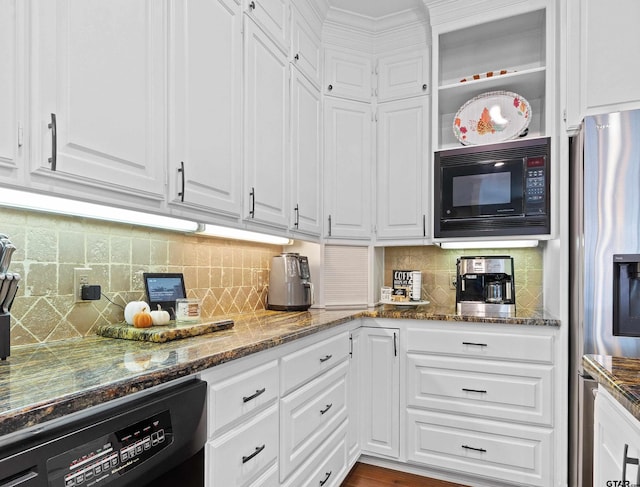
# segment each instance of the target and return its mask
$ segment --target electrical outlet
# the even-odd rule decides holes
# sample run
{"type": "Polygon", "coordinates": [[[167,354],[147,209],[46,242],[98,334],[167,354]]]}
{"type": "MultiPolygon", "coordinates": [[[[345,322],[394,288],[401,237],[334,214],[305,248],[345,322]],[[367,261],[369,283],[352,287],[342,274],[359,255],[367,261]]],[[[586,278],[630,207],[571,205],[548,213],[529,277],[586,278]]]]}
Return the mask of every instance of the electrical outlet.
{"type": "Polygon", "coordinates": [[[89,273],[91,272],[92,268],[74,268],[74,287],[73,285],[74,293],[74,302],[79,303],[86,302],[90,302],[82,299],[81,292],[81,287],[84,285],[89,285],[89,273]]]}
{"type": "Polygon", "coordinates": [[[450,270],[449,275],[449,280],[448,278],[449,288],[451,290],[455,290],[456,288],[456,281],[457,275],[456,277],[456,272],[451,272],[450,270]]]}

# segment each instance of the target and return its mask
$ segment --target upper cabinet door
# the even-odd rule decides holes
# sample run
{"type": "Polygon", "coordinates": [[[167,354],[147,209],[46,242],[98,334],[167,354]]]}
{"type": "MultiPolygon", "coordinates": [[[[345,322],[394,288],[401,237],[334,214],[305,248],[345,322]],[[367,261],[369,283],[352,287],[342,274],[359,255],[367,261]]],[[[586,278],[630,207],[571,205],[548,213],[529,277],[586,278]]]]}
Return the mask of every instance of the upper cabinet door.
{"type": "Polygon", "coordinates": [[[17,0],[0,0],[0,62],[3,68],[0,72],[0,123],[0,180],[13,182],[23,178],[24,172],[18,160],[21,154],[24,92],[24,66],[23,17],[22,12],[24,3],[17,0]]]}
{"type": "Polygon", "coordinates": [[[233,0],[191,0],[187,2],[171,0],[170,29],[169,148],[170,202],[179,203],[198,209],[238,217],[241,213],[241,137],[242,53],[242,17],[239,5],[233,0]]]}
{"type": "Polygon", "coordinates": [[[309,80],[318,87],[320,86],[321,61],[321,42],[319,36],[305,19],[298,9],[292,7],[292,37],[291,41],[292,49],[290,53],[293,65],[308,77],[309,80]]]}
{"type": "Polygon", "coordinates": [[[32,161],[32,183],[50,190],[86,198],[120,202],[134,195],[159,204],[164,201],[165,135],[165,36],[163,3],[152,0],[86,0],[80,1],[53,0],[32,2],[33,87],[32,123],[34,147],[32,161]]]}
{"type": "Polygon", "coordinates": [[[292,69],[291,87],[291,136],[292,170],[293,177],[291,190],[293,210],[293,222],[291,226],[294,231],[317,236],[321,235],[321,194],[322,182],[321,159],[321,103],[319,90],[295,69],[292,69]]]}
{"type": "Polygon", "coordinates": [[[324,102],[325,156],[325,219],[326,229],[324,233],[327,238],[338,238],[371,239],[371,234],[372,152],[373,128],[371,104],[327,97],[324,102]]]}
{"type": "Polygon", "coordinates": [[[262,29],[266,33],[270,36],[284,54],[288,54],[289,44],[289,32],[290,4],[290,0],[243,0],[244,4],[244,10],[250,18],[254,20],[262,29]]]}
{"type": "Polygon", "coordinates": [[[288,134],[289,126],[289,63],[270,38],[265,35],[250,19],[245,19],[245,181],[245,206],[244,217],[248,220],[272,225],[286,229],[289,224],[288,196],[289,186],[288,134]]]}
{"type": "Polygon", "coordinates": [[[377,236],[381,239],[398,239],[425,238],[431,233],[427,231],[427,211],[429,191],[427,172],[429,107],[428,96],[414,98],[379,104],[377,114],[377,162],[378,166],[377,179],[377,236]]]}
{"type": "Polygon", "coordinates": [[[421,95],[429,93],[429,57],[427,48],[420,49],[381,56],[378,60],[376,70],[378,77],[378,85],[376,93],[379,101],[384,101],[421,95]]]}
{"type": "Polygon", "coordinates": [[[354,51],[327,49],[325,51],[325,68],[324,77],[325,81],[323,91],[327,95],[357,100],[370,102],[372,97],[372,63],[371,59],[368,55],[354,51]]]}

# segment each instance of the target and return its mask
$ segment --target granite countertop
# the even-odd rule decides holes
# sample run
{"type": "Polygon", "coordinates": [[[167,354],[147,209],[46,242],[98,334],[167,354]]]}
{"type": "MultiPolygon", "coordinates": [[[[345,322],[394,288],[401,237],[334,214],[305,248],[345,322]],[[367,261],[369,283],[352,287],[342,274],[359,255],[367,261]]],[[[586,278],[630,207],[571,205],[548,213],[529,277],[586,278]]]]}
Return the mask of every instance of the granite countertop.
{"type": "Polygon", "coordinates": [[[583,365],[586,372],[592,376],[595,380],[612,394],[622,406],[626,408],[636,419],[640,420],[640,359],[602,355],[585,355],[583,358],[583,365]]]}
{"type": "Polygon", "coordinates": [[[559,320],[537,313],[511,318],[485,318],[458,316],[448,310],[439,310],[424,306],[414,309],[401,309],[386,305],[370,310],[311,310],[307,312],[288,312],[265,311],[222,317],[235,320],[233,328],[195,337],[161,343],[118,339],[95,336],[36,345],[13,347],[9,359],[0,363],[0,438],[5,435],[173,380],[191,375],[211,367],[289,342],[362,317],[379,318],[434,320],[457,322],[496,323],[519,325],[560,326],[559,320]]]}

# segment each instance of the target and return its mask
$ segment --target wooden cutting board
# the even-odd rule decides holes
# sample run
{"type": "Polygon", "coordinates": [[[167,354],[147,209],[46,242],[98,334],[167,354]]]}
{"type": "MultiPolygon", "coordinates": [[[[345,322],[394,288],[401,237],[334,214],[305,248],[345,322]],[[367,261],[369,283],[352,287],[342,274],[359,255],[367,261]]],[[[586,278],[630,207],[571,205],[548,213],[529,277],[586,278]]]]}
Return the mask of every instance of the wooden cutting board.
{"type": "Polygon", "coordinates": [[[161,343],[172,340],[187,338],[210,333],[230,328],[234,326],[234,320],[223,320],[211,322],[175,324],[175,322],[161,326],[154,326],[147,328],[137,328],[125,323],[121,323],[100,325],[95,332],[99,335],[105,337],[161,343]]]}

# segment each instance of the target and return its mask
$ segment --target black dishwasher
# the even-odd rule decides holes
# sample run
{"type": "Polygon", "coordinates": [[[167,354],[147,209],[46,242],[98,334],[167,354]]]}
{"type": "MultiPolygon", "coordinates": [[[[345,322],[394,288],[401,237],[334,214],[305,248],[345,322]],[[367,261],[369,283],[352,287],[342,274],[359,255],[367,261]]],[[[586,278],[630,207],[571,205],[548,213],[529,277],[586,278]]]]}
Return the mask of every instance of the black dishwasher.
{"type": "Polygon", "coordinates": [[[79,414],[79,418],[58,426],[37,430],[32,436],[0,446],[0,487],[26,487],[37,486],[60,487],[143,486],[150,484],[157,486],[176,485],[194,487],[204,486],[204,445],[206,441],[206,382],[195,379],[170,388],[167,388],[134,400],[90,414],[79,414]]]}

